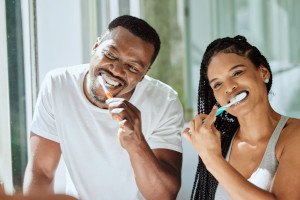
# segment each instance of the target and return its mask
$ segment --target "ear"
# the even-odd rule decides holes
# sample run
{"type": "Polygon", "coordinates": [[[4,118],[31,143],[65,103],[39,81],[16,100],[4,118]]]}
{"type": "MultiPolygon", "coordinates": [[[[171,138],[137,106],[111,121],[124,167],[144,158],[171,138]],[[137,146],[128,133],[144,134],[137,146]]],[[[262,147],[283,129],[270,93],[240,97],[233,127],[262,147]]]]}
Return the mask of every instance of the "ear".
{"type": "Polygon", "coordinates": [[[96,51],[97,48],[100,44],[101,40],[98,36],[97,40],[94,45],[91,51],[92,56],[96,51]]]}
{"type": "Polygon", "coordinates": [[[143,76],[141,78],[139,82],[141,82],[144,78],[144,77],[148,72],[150,70],[151,66],[149,66],[147,70],[143,76]]]}
{"type": "Polygon", "coordinates": [[[151,69],[151,65],[150,65],[147,70],[146,73],[149,73],[147,72],[151,69]]]}
{"type": "Polygon", "coordinates": [[[260,75],[263,82],[266,80],[270,79],[270,72],[267,68],[262,65],[259,67],[259,69],[260,75]]]}

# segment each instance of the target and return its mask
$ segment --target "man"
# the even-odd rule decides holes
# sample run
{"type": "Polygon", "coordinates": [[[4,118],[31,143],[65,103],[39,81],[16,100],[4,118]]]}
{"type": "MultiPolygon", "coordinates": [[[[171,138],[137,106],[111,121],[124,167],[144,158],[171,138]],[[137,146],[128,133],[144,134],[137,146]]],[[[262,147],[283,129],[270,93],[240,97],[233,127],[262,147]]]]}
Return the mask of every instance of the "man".
{"type": "Polygon", "coordinates": [[[182,107],[175,92],[167,85],[146,75],[157,55],[160,48],[160,40],[155,30],[143,20],[130,16],[121,16],[112,21],[109,25],[108,30],[96,43],[93,49],[90,64],[55,70],[49,73],[43,82],[36,106],[31,129],[30,148],[31,152],[24,180],[24,193],[53,193],[53,177],[62,153],[62,155],[80,199],[86,200],[105,199],[111,200],[118,199],[175,199],[180,187],[180,183],[182,155],[181,138],[180,134],[183,126],[183,116],[182,107]],[[104,91],[99,82],[100,76],[113,98],[107,99],[104,91]]]}

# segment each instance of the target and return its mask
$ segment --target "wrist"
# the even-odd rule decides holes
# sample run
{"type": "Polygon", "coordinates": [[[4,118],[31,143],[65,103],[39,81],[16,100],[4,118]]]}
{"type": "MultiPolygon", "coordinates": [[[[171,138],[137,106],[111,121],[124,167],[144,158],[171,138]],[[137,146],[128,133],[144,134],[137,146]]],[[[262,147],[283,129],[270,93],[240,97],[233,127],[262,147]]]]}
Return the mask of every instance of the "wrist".
{"type": "Polygon", "coordinates": [[[143,135],[142,136],[142,133],[140,137],[137,137],[133,139],[128,140],[126,143],[124,140],[122,145],[123,147],[128,153],[135,152],[144,151],[142,150],[148,147],[148,145],[143,135]]]}
{"type": "Polygon", "coordinates": [[[222,164],[222,162],[226,162],[222,155],[213,155],[215,156],[211,156],[205,159],[202,159],[208,171],[212,172],[214,169],[222,164]]]}

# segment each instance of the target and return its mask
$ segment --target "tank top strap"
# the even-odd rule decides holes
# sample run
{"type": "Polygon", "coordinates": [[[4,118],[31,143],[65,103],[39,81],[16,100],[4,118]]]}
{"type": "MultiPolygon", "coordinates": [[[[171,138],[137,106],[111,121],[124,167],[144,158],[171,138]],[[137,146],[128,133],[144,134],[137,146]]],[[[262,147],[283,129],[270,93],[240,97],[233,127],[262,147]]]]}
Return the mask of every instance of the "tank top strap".
{"type": "MultiPolygon", "coordinates": [[[[281,117],[269,141],[269,144],[270,144],[274,143],[274,145],[276,145],[281,132],[282,132],[282,130],[284,127],[286,123],[289,118],[289,117],[282,115],[281,116],[281,117]]],[[[269,146],[271,145],[269,145],[267,145],[269,146]]]]}
{"type": "Polygon", "coordinates": [[[282,115],[279,121],[270,138],[268,143],[264,154],[261,162],[259,168],[265,168],[270,170],[271,174],[274,174],[277,168],[278,164],[278,162],[276,156],[276,145],[280,135],[289,117],[285,116],[282,115]]]}

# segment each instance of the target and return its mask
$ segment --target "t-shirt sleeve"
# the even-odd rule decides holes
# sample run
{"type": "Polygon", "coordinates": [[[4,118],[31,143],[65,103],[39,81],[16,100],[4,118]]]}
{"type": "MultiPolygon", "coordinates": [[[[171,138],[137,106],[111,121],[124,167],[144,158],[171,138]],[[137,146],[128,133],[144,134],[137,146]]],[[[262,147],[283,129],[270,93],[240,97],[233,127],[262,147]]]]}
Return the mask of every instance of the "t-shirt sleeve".
{"type": "Polygon", "coordinates": [[[35,107],[35,108],[31,125],[30,130],[35,134],[45,138],[56,142],[59,142],[55,122],[55,118],[53,112],[53,84],[52,86],[53,81],[51,75],[51,73],[48,73],[45,78],[41,86],[35,107]]]}
{"type": "Polygon", "coordinates": [[[177,97],[176,99],[175,99],[169,102],[167,106],[159,120],[157,128],[155,129],[151,135],[148,140],[148,143],[151,149],[156,149],[161,148],[173,150],[182,153],[182,139],[181,134],[183,127],[184,122],[183,115],[183,109],[181,104],[177,97]]]}

